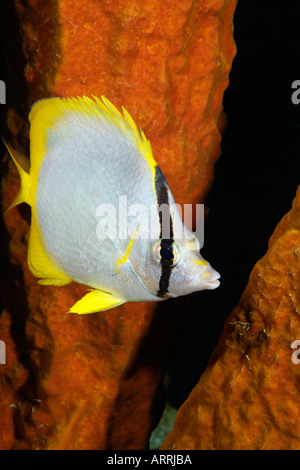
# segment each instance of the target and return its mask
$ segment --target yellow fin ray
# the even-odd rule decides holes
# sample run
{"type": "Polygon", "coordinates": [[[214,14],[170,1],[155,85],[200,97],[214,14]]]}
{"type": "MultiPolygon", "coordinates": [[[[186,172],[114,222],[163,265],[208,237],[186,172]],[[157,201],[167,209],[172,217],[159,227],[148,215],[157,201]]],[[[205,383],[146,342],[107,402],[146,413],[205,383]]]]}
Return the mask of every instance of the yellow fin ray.
{"type": "Polygon", "coordinates": [[[98,290],[92,290],[82,298],[78,301],[70,308],[69,313],[88,314],[102,311],[110,309],[118,306],[124,303],[126,300],[116,298],[111,294],[98,290]]]}
{"type": "Polygon", "coordinates": [[[126,248],[124,255],[123,255],[118,259],[116,269],[116,274],[120,273],[119,272],[119,265],[121,264],[125,264],[128,259],[128,257],[132,248],[133,244],[135,240],[136,233],[138,232],[139,228],[139,226],[138,226],[133,234],[133,235],[126,248]]]}
{"type": "MultiPolygon", "coordinates": [[[[151,168],[154,168],[156,165],[152,152],[151,145],[149,141],[146,137],[142,129],[139,129],[131,116],[126,109],[127,108],[122,107],[123,116],[119,111],[108,99],[101,95],[102,102],[98,97],[93,96],[95,103],[88,98],[84,97],[83,98],[90,106],[97,105],[100,113],[104,115],[111,123],[115,125],[125,134],[131,137],[132,142],[137,146],[139,150],[148,162],[151,168]]],[[[79,102],[82,98],[78,98],[79,102]]]]}
{"type": "Polygon", "coordinates": [[[47,254],[42,242],[35,216],[33,213],[32,217],[29,241],[28,254],[28,266],[33,275],[42,279],[38,282],[43,285],[53,285],[60,286],[65,285],[71,282],[71,280],[50,258],[47,254]]]}

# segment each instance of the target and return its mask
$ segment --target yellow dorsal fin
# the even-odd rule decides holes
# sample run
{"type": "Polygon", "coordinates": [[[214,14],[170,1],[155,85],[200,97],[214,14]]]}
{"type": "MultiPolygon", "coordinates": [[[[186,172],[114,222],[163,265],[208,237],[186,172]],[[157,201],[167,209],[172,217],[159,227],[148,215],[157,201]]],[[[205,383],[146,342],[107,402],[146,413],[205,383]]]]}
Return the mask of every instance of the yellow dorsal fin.
{"type": "Polygon", "coordinates": [[[45,154],[46,146],[46,132],[55,126],[55,121],[64,115],[73,112],[83,114],[100,121],[102,124],[109,123],[117,127],[125,139],[137,147],[147,161],[151,168],[155,168],[156,163],[153,157],[151,146],[144,133],[141,129],[139,130],[132,118],[125,108],[122,108],[123,116],[109,100],[102,96],[101,99],[94,96],[91,98],[84,96],[83,97],[61,98],[49,98],[40,100],[34,103],[30,113],[29,118],[31,124],[30,133],[31,157],[32,173],[36,175],[40,165],[40,161],[45,154]]]}
{"type": "Polygon", "coordinates": [[[21,181],[21,185],[18,194],[13,202],[5,212],[6,213],[14,207],[20,203],[25,202],[32,206],[33,200],[31,178],[29,173],[30,169],[30,164],[28,159],[24,155],[17,151],[7,144],[3,138],[2,139],[8,151],[18,170],[20,177],[21,181]]]}
{"type": "Polygon", "coordinates": [[[101,96],[102,102],[97,97],[93,96],[93,98],[101,111],[109,120],[119,128],[127,135],[129,134],[133,143],[137,146],[139,150],[146,159],[151,167],[155,169],[156,163],[153,156],[152,151],[151,145],[149,141],[146,137],[142,129],[138,129],[133,119],[126,109],[122,106],[123,116],[111,102],[103,96],[101,96]]]}
{"type": "Polygon", "coordinates": [[[88,314],[102,311],[107,310],[120,305],[124,303],[126,300],[116,298],[111,294],[98,290],[92,290],[81,299],[73,305],[69,311],[69,313],[88,314]]]}

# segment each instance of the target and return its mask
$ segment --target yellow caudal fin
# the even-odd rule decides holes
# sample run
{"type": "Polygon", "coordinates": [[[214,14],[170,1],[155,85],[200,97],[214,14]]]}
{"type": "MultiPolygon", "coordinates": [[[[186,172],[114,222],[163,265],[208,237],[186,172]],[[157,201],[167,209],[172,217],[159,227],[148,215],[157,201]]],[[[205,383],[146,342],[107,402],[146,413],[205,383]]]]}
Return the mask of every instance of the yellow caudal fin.
{"type": "Polygon", "coordinates": [[[116,298],[111,294],[98,290],[92,290],[81,299],[73,305],[69,311],[70,313],[87,314],[98,312],[110,309],[118,306],[125,303],[125,300],[116,298]]]}
{"type": "Polygon", "coordinates": [[[18,195],[6,211],[5,213],[20,203],[25,202],[32,207],[31,229],[30,230],[28,254],[28,266],[34,276],[42,278],[38,283],[45,285],[49,285],[50,284],[60,286],[70,283],[71,279],[63,272],[47,254],[41,239],[41,237],[36,219],[35,203],[34,205],[36,187],[34,179],[30,173],[29,175],[30,167],[29,160],[19,152],[11,148],[3,139],[7,149],[13,160],[19,172],[21,180],[21,186],[18,195]]]}
{"type": "Polygon", "coordinates": [[[13,149],[5,142],[3,138],[2,139],[6,147],[18,170],[20,176],[21,182],[21,186],[17,196],[13,202],[5,212],[6,213],[11,209],[20,203],[25,202],[32,206],[33,202],[32,191],[32,183],[31,178],[29,173],[30,169],[30,164],[28,159],[24,155],[17,151],[13,149]]]}

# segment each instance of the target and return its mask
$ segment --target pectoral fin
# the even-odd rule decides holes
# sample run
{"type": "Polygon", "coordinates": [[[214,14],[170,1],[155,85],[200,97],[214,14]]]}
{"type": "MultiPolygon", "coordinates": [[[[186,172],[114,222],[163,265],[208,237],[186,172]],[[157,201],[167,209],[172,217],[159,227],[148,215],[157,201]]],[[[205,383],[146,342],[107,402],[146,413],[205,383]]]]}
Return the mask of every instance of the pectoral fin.
{"type": "Polygon", "coordinates": [[[136,233],[138,232],[139,228],[139,226],[138,226],[133,234],[133,235],[129,242],[124,254],[117,260],[116,269],[116,274],[120,273],[119,272],[119,265],[121,264],[125,264],[127,261],[135,239],[136,233]]]}
{"type": "Polygon", "coordinates": [[[98,312],[110,309],[118,306],[124,303],[126,301],[115,297],[111,294],[98,290],[92,290],[81,299],[73,305],[69,311],[71,313],[86,314],[98,312]]]}

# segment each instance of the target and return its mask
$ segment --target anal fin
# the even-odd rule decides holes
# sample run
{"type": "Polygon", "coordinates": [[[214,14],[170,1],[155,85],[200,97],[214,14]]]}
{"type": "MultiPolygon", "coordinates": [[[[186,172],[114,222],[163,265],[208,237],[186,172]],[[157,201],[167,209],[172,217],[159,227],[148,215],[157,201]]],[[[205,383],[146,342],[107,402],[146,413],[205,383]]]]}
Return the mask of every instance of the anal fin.
{"type": "Polygon", "coordinates": [[[111,294],[98,290],[92,290],[82,298],[73,305],[69,311],[71,313],[86,314],[98,312],[110,309],[119,306],[125,302],[125,300],[116,298],[111,294]]]}
{"type": "Polygon", "coordinates": [[[73,281],[62,270],[50,257],[47,253],[42,242],[42,241],[35,215],[32,214],[29,242],[28,253],[28,267],[35,277],[43,278],[37,282],[42,285],[50,285],[63,286],[73,281]]]}

